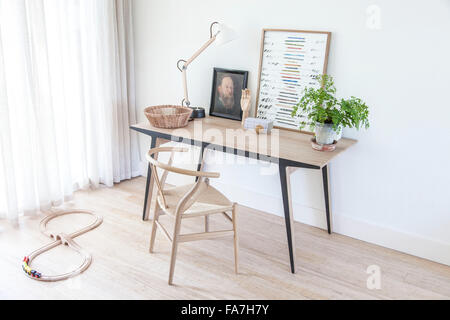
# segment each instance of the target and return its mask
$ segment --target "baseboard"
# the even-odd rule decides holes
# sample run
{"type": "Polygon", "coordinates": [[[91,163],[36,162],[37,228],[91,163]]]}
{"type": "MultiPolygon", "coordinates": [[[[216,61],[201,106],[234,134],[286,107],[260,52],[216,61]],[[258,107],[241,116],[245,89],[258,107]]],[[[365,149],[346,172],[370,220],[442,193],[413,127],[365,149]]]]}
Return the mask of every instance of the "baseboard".
{"type": "Polygon", "coordinates": [[[398,230],[388,227],[356,219],[340,214],[334,214],[333,220],[334,224],[333,228],[334,232],[371,243],[429,260],[450,266],[450,244],[440,241],[424,237],[420,235],[406,232],[402,230],[398,230]]]}
{"type": "MultiPolygon", "coordinates": [[[[411,233],[385,226],[347,216],[343,213],[334,211],[332,215],[332,224],[333,232],[402,252],[450,266],[450,244],[411,233]]],[[[241,185],[213,181],[212,183],[227,196],[234,201],[243,205],[282,217],[284,212],[281,198],[270,194],[260,192],[246,188],[241,185]]],[[[326,220],[325,211],[320,209],[309,207],[297,202],[293,201],[294,220],[309,225],[326,230],[326,220]]],[[[146,174],[146,163],[144,161],[142,165],[144,177],[146,174]]]]}

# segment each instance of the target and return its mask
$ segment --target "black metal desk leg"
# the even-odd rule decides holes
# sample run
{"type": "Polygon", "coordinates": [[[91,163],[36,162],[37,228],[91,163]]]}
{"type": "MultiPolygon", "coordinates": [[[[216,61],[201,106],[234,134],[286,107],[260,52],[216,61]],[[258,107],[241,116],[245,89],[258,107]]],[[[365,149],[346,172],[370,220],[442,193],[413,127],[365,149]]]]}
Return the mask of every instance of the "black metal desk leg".
{"type": "Polygon", "coordinates": [[[327,229],[329,234],[331,234],[331,226],[330,207],[329,188],[329,181],[328,174],[329,170],[327,165],[322,168],[323,185],[325,201],[326,214],[327,224],[327,229]]]}
{"type": "MultiPolygon", "coordinates": [[[[197,171],[200,171],[202,168],[202,164],[204,152],[206,145],[205,143],[202,143],[201,149],[200,153],[197,167],[197,171]]],[[[197,182],[199,178],[200,177],[196,177],[195,181],[197,182]]]]}
{"type": "MultiPolygon", "coordinates": [[[[151,173],[152,175],[150,164],[148,164],[147,175],[146,185],[145,194],[143,211],[143,215],[142,219],[145,221],[148,220],[147,210],[147,206],[149,206],[148,199],[149,192],[151,180],[151,173]]],[[[156,147],[156,143],[157,137],[153,136],[151,138],[151,144],[150,149],[152,149],[156,147]]]]}
{"type": "Polygon", "coordinates": [[[290,260],[291,272],[295,274],[295,258],[294,253],[295,255],[293,244],[293,238],[292,233],[295,231],[291,228],[293,221],[291,221],[290,204],[288,185],[289,180],[288,179],[286,171],[287,167],[280,158],[279,165],[279,170],[281,186],[282,195],[284,211],[286,228],[288,245],[290,260]]]}

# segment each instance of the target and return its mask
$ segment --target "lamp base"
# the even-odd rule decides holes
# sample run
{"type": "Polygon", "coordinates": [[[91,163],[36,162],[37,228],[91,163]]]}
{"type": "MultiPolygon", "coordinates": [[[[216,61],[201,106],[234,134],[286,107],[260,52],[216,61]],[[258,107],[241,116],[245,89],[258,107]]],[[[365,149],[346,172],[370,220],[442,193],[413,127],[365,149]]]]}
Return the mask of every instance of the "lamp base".
{"type": "Polygon", "coordinates": [[[190,107],[193,111],[191,115],[191,119],[201,118],[205,118],[206,117],[206,113],[204,108],[198,107],[190,107]]]}

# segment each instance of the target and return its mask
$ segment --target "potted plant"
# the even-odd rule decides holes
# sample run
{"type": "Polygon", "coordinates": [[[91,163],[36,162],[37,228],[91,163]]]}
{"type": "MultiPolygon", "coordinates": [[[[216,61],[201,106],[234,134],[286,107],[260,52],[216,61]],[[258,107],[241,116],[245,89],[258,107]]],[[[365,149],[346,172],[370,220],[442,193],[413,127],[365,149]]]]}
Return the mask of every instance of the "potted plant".
{"type": "Polygon", "coordinates": [[[369,124],[368,116],[369,114],[368,108],[362,100],[353,96],[348,99],[337,99],[335,95],[336,91],[332,77],[327,75],[319,75],[314,78],[320,83],[320,88],[306,88],[302,97],[298,104],[293,108],[292,116],[304,116],[310,122],[304,121],[300,122],[300,130],[309,124],[311,130],[314,130],[315,134],[316,143],[322,145],[329,145],[333,144],[337,134],[339,134],[343,127],[354,128],[359,129],[363,127],[368,128],[369,124]]]}

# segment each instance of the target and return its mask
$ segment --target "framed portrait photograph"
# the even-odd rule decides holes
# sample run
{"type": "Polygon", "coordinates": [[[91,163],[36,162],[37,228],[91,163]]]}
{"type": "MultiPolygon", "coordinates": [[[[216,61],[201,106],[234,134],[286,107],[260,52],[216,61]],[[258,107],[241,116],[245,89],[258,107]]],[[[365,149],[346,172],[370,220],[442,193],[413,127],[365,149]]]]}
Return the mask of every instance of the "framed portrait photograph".
{"type": "Polygon", "coordinates": [[[248,76],[248,71],[223,69],[219,68],[214,68],[211,102],[209,115],[214,116],[241,121],[242,119],[242,112],[240,104],[242,90],[247,88],[248,76]]]}

